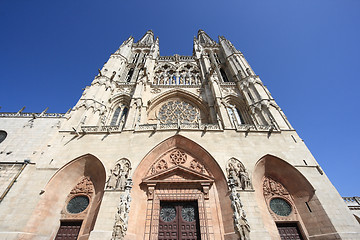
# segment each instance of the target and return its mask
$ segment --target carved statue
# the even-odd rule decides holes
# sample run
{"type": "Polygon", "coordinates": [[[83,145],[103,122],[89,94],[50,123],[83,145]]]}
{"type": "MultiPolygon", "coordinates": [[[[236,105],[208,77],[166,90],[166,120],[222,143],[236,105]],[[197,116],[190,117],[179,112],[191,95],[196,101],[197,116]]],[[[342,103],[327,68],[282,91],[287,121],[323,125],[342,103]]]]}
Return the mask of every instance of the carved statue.
{"type": "Polygon", "coordinates": [[[130,194],[131,184],[131,179],[127,179],[125,186],[125,193],[121,195],[120,200],[117,211],[115,217],[115,222],[113,227],[113,231],[111,240],[122,240],[126,234],[127,229],[128,225],[128,216],[130,209],[131,198],[130,194]]]}
{"type": "Polygon", "coordinates": [[[111,173],[108,180],[106,188],[107,189],[115,190],[117,187],[117,182],[120,175],[121,167],[120,163],[117,163],[114,168],[110,170],[111,173]]]}
{"type": "Polygon", "coordinates": [[[130,164],[129,162],[125,162],[123,168],[121,170],[119,179],[118,183],[118,187],[120,190],[124,190],[125,188],[126,180],[128,179],[129,175],[130,168],[130,164]]]}
{"type": "Polygon", "coordinates": [[[250,226],[246,218],[246,215],[241,202],[240,198],[240,194],[236,192],[234,183],[232,183],[231,185],[230,183],[231,191],[230,196],[231,202],[231,206],[233,210],[233,214],[234,226],[236,232],[240,238],[240,240],[248,240],[250,239],[249,235],[250,231],[250,226]]]}
{"type": "Polygon", "coordinates": [[[228,178],[231,179],[229,178],[233,179],[235,185],[243,190],[247,189],[251,189],[251,183],[249,175],[244,166],[240,161],[234,158],[231,158],[228,163],[227,172],[228,178]]]}
{"type": "Polygon", "coordinates": [[[126,182],[129,177],[129,175],[131,168],[130,161],[126,159],[122,159],[116,163],[114,169],[110,170],[110,175],[108,180],[107,183],[106,189],[115,190],[125,190],[125,188],[126,182]]]}

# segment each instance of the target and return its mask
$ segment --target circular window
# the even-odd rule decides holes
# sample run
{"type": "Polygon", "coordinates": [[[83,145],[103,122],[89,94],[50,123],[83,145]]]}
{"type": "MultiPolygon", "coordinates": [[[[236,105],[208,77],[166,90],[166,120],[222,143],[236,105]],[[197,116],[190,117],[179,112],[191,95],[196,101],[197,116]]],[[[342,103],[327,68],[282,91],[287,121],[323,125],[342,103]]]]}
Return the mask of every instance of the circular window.
{"type": "Polygon", "coordinates": [[[190,222],[194,221],[195,219],[195,207],[190,205],[186,206],[184,206],[181,211],[182,213],[182,217],[185,221],[190,222]]]}
{"type": "Polygon", "coordinates": [[[75,214],[83,212],[88,206],[89,204],[89,198],[86,196],[77,196],[73,198],[69,201],[69,202],[67,206],[67,211],[70,213],[75,214]]]}
{"type": "Polygon", "coordinates": [[[292,212],[292,208],[290,204],[288,202],[281,198],[273,198],[275,199],[271,199],[270,203],[270,207],[272,211],[276,214],[280,216],[288,216],[292,212]]]}
{"type": "Polygon", "coordinates": [[[176,211],[175,207],[167,205],[165,206],[163,206],[160,211],[160,216],[161,220],[166,222],[170,222],[174,220],[176,216],[176,211]]]}
{"type": "Polygon", "coordinates": [[[0,130],[0,143],[4,141],[7,136],[7,132],[6,132],[2,130],[0,130]]]}

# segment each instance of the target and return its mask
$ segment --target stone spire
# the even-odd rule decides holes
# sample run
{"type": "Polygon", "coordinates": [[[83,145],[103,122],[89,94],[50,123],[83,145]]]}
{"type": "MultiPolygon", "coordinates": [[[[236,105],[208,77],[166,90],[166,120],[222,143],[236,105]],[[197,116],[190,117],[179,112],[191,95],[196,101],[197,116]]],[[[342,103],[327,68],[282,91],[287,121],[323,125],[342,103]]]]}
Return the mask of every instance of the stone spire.
{"type": "Polygon", "coordinates": [[[154,35],[152,30],[148,30],[145,34],[136,44],[141,45],[150,46],[154,43],[155,39],[154,41],[154,35]]]}
{"type": "Polygon", "coordinates": [[[134,41],[134,39],[131,35],[128,39],[123,42],[119,48],[115,53],[115,54],[119,54],[125,56],[127,55],[127,53],[131,52],[131,48],[134,41]]]}
{"type": "Polygon", "coordinates": [[[217,43],[209,37],[209,35],[205,33],[206,32],[200,29],[198,32],[197,36],[197,40],[198,39],[200,44],[205,46],[206,45],[216,45],[217,43]]]}
{"type": "Polygon", "coordinates": [[[240,52],[233,46],[233,44],[223,36],[219,36],[219,41],[220,45],[222,48],[226,56],[227,57],[233,54],[234,53],[240,52]]]}

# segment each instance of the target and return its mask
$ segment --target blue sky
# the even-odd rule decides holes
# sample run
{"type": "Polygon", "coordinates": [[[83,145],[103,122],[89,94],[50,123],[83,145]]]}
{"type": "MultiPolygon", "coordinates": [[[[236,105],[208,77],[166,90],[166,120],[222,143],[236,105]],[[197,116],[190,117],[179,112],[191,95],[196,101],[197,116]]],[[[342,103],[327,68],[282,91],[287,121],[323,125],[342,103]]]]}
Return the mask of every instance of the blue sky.
{"type": "Polygon", "coordinates": [[[223,35],[242,51],[254,70],[258,74],[288,118],[312,152],[342,196],[359,196],[358,178],[360,163],[360,128],[357,121],[360,117],[358,106],[359,101],[360,37],[360,0],[306,0],[202,1],[120,1],[116,0],[98,1],[40,1],[17,0],[12,1],[0,0],[0,79],[1,85],[0,104],[2,112],[14,112],[26,105],[26,112],[40,112],[49,106],[49,112],[65,112],[74,105],[80,97],[84,87],[90,84],[97,72],[121,43],[131,35],[137,40],[150,28],[160,39],[160,55],[191,55],[193,38],[199,29],[204,29],[214,40],[219,35],[223,35]]]}

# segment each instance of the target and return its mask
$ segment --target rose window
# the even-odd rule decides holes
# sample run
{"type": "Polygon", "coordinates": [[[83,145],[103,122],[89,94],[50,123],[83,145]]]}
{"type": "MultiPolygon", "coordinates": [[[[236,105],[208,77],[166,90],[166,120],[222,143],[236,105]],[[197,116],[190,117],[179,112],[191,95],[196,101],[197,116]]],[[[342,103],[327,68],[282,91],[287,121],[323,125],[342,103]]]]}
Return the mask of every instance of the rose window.
{"type": "Polygon", "coordinates": [[[194,123],[198,121],[199,114],[199,110],[189,103],[177,100],[173,101],[170,101],[164,104],[160,109],[158,115],[160,122],[166,124],[173,123],[177,123],[178,121],[181,123],[194,123]]]}
{"type": "Polygon", "coordinates": [[[291,206],[288,202],[281,198],[273,198],[272,200],[271,198],[270,204],[269,204],[272,211],[276,214],[280,216],[289,216],[292,211],[292,207],[291,206]]]}

